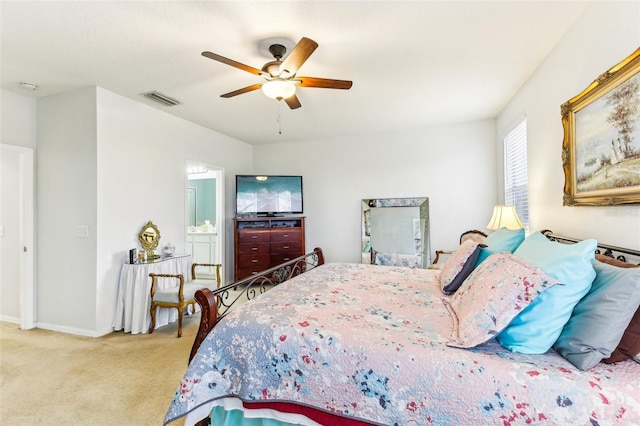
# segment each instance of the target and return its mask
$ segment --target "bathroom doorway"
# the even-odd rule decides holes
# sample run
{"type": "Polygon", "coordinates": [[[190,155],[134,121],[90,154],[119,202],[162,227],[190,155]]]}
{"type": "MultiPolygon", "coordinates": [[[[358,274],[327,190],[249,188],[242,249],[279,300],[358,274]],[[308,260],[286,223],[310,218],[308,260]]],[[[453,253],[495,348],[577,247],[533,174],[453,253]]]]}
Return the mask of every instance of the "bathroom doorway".
{"type": "MultiPolygon", "coordinates": [[[[225,251],[224,236],[225,221],[224,214],[224,170],[218,167],[187,161],[186,210],[185,214],[186,220],[185,238],[186,242],[186,252],[191,255],[194,263],[222,263],[222,277],[224,277],[224,255],[225,251]]],[[[215,272],[214,268],[198,268],[198,278],[213,278],[215,272]]]]}

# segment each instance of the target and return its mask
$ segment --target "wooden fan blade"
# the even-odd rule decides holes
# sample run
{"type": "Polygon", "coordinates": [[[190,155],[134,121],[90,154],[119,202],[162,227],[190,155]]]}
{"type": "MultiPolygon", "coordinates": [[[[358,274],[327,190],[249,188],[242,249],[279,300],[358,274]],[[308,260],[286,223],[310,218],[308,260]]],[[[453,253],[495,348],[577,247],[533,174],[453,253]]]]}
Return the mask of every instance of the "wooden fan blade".
{"type": "Polygon", "coordinates": [[[301,107],[299,100],[295,94],[287,98],[284,99],[287,104],[290,108],[291,109],[296,109],[301,107]]]}
{"type": "Polygon", "coordinates": [[[303,87],[329,88],[332,89],[342,89],[347,90],[352,87],[352,81],[342,80],[328,79],[312,77],[296,77],[292,80],[299,81],[296,85],[303,87]]]}
{"type": "Polygon", "coordinates": [[[214,60],[237,68],[250,73],[257,75],[262,75],[263,71],[260,70],[241,63],[227,58],[211,52],[205,51],[201,55],[214,60]]]}
{"type": "Polygon", "coordinates": [[[262,85],[263,84],[253,84],[253,85],[242,88],[225,94],[221,95],[221,97],[226,98],[228,98],[236,96],[245,93],[260,89],[262,85]]]}
{"type": "Polygon", "coordinates": [[[295,75],[298,70],[315,50],[319,46],[316,42],[308,38],[303,37],[296,45],[280,66],[280,73],[287,71],[289,76],[295,75]]]}

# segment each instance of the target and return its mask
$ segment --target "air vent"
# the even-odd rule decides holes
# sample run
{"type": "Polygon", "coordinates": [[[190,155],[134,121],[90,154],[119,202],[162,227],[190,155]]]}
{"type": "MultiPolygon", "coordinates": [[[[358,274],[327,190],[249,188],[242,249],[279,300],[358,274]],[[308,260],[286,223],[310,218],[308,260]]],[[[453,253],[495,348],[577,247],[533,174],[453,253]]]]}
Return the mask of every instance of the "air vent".
{"type": "Polygon", "coordinates": [[[173,106],[182,104],[177,100],[156,91],[144,93],[141,95],[153,101],[161,104],[165,106],[173,106]]]}

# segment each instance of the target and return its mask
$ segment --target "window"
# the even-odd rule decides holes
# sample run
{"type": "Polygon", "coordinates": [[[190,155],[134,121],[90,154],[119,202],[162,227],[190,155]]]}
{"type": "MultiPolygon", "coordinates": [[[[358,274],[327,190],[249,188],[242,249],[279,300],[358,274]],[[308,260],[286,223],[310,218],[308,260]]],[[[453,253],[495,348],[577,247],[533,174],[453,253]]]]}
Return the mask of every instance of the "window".
{"type": "Polygon", "coordinates": [[[504,157],[505,205],[515,205],[518,216],[527,229],[529,227],[528,182],[527,159],[527,149],[526,118],[512,130],[507,135],[504,140],[504,157]]]}

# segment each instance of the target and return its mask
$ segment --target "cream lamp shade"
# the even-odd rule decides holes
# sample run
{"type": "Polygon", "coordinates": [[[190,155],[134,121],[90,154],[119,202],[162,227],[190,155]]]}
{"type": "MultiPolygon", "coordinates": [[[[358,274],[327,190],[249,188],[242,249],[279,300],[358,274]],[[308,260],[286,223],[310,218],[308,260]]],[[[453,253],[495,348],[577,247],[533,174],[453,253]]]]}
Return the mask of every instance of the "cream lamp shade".
{"type": "Polygon", "coordinates": [[[262,90],[265,95],[271,98],[278,100],[286,99],[295,94],[296,88],[294,83],[277,77],[272,80],[265,82],[262,86],[262,90]]]}
{"type": "Polygon", "coordinates": [[[520,220],[513,205],[495,205],[492,216],[487,226],[487,229],[492,230],[497,230],[504,227],[510,230],[514,230],[524,228],[523,224],[520,220]]]}

